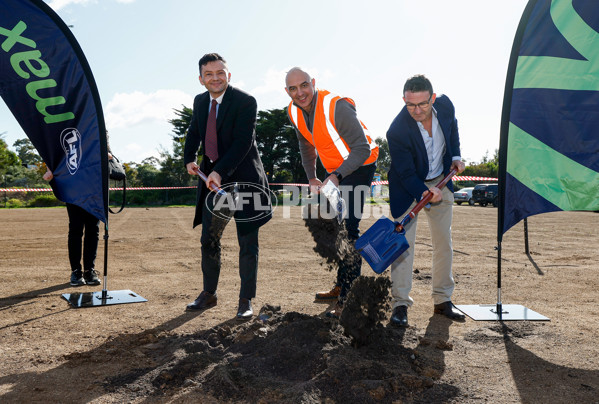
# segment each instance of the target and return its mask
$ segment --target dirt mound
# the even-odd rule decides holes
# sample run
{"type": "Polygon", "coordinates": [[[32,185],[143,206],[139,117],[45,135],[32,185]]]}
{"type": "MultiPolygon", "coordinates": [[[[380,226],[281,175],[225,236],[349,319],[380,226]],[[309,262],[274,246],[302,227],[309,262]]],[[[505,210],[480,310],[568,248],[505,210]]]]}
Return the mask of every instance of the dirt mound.
{"type": "Polygon", "coordinates": [[[230,322],[190,336],[164,336],[153,343],[154,360],[161,364],[153,369],[137,369],[105,379],[104,386],[108,391],[124,393],[129,398],[142,392],[144,396],[172,396],[175,391],[192,390],[203,397],[212,397],[218,401],[307,403],[384,402],[409,399],[414,402],[426,401],[434,397],[451,398],[459,393],[458,388],[448,385],[437,384],[435,373],[426,367],[416,351],[402,346],[403,330],[381,327],[372,329],[372,343],[356,348],[337,320],[293,312],[282,312],[279,307],[265,305],[254,319],[245,323],[230,322]],[[173,354],[165,361],[163,351],[169,351],[173,354]]]}

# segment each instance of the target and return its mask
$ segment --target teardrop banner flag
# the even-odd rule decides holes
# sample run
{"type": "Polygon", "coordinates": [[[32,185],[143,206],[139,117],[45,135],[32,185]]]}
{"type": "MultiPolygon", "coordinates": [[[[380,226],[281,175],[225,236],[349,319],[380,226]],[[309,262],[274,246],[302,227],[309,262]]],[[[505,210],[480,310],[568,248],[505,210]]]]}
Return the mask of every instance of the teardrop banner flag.
{"type": "Polygon", "coordinates": [[[507,73],[500,133],[499,164],[499,194],[497,264],[497,305],[456,305],[458,309],[477,321],[533,320],[546,322],[548,318],[521,305],[502,303],[501,272],[503,234],[522,219],[545,212],[599,209],[599,0],[529,0],[521,18],[515,37],[507,73]]]}
{"type": "Polygon", "coordinates": [[[502,117],[499,159],[499,191],[501,200],[498,215],[498,239],[515,224],[526,217],[546,212],[583,210],[588,211],[599,210],[599,0],[531,0],[525,10],[516,35],[508,69],[502,117]]]}
{"type": "Polygon", "coordinates": [[[108,206],[107,145],[105,125],[98,91],[88,63],[79,45],[70,30],[55,12],[41,0],[0,0],[0,94],[18,122],[54,175],[51,185],[56,196],[61,201],[78,205],[106,223],[108,206]]]}

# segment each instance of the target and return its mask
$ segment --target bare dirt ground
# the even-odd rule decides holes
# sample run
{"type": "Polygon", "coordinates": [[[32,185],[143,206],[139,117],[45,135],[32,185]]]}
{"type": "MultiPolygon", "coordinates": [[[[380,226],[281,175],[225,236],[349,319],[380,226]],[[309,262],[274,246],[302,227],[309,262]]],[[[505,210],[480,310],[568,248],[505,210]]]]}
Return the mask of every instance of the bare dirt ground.
{"type": "MultiPolygon", "coordinates": [[[[530,256],[525,255],[522,223],[516,226],[503,237],[503,304],[520,304],[550,318],[548,322],[518,321],[507,322],[467,320],[457,324],[433,313],[430,276],[430,242],[425,215],[419,219],[413,293],[415,303],[409,312],[410,327],[401,331],[383,321],[372,343],[355,348],[338,321],[323,317],[328,305],[314,302],[314,292],[331,288],[334,276],[313,250],[314,244],[295,207],[285,219],[280,208],[271,222],[262,228],[258,291],[253,303],[256,315],[250,322],[235,321],[238,296],[237,243],[233,223],[225,230],[218,306],[201,313],[185,313],[185,306],[201,292],[199,229],[191,229],[193,208],[129,208],[110,219],[108,290],[130,290],[149,300],[141,303],[74,309],[60,296],[65,293],[100,291],[101,287],[70,288],[67,254],[67,214],[63,208],[0,210],[0,402],[193,403],[599,403],[599,263],[599,213],[573,212],[546,214],[529,218],[530,256]]],[[[456,304],[494,304],[497,298],[496,209],[456,205],[454,212],[454,274],[457,284],[453,299],[456,304]]],[[[98,251],[97,269],[103,271],[103,240],[98,251]]],[[[363,231],[375,221],[372,216],[361,223],[363,231]]],[[[362,275],[375,275],[365,263],[362,275]]]]}

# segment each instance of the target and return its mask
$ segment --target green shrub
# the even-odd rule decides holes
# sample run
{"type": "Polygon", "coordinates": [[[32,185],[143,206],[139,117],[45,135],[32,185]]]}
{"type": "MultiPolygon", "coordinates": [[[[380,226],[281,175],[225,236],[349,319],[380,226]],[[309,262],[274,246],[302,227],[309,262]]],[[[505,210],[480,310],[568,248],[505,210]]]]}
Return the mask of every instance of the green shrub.
{"type": "Polygon", "coordinates": [[[23,202],[20,200],[15,198],[11,198],[6,201],[6,207],[9,208],[19,208],[23,206],[23,202]]]}
{"type": "Polygon", "coordinates": [[[57,200],[53,194],[44,194],[40,195],[36,195],[33,200],[31,200],[28,204],[29,207],[44,207],[59,206],[63,204],[61,201],[57,200]]]}

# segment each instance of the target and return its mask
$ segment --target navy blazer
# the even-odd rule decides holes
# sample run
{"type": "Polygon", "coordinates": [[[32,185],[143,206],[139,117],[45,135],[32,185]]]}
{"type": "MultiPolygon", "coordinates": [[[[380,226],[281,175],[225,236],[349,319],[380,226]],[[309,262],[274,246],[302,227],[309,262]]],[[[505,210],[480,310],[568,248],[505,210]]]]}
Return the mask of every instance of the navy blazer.
{"type": "MultiPolygon", "coordinates": [[[[391,159],[391,167],[388,175],[391,210],[392,217],[399,217],[404,214],[413,202],[421,199],[422,193],[428,189],[424,182],[429,170],[429,164],[425,144],[417,124],[404,106],[392,123],[386,135],[391,159]]],[[[437,113],[437,117],[445,139],[446,147],[443,159],[443,174],[447,175],[450,170],[453,156],[460,156],[460,148],[458,128],[454,106],[447,96],[442,95],[437,97],[433,105],[437,113]]],[[[447,185],[448,189],[453,192],[453,186],[451,180],[447,185]]]]}
{"type": "MultiPolygon", "coordinates": [[[[221,186],[233,183],[250,183],[265,189],[265,194],[261,196],[262,201],[258,211],[253,203],[247,203],[243,205],[243,209],[235,213],[236,224],[248,230],[264,224],[271,218],[271,205],[267,178],[258,151],[255,132],[257,112],[257,104],[255,98],[243,91],[229,85],[218,108],[217,122],[218,148],[219,157],[215,164],[211,163],[208,158],[202,158],[199,169],[207,175],[214,170],[222,176],[221,186]],[[268,206],[268,212],[264,211],[264,206],[268,206]],[[260,220],[252,220],[258,216],[260,220]]],[[[196,96],[194,100],[192,119],[186,137],[184,149],[184,165],[195,161],[201,144],[203,156],[210,98],[208,91],[196,96]]],[[[204,202],[209,192],[203,181],[199,179],[194,227],[202,222],[202,211],[204,207],[204,202]]],[[[255,189],[250,185],[246,190],[250,192],[255,189]]],[[[245,190],[240,187],[240,191],[245,190]]]]}

